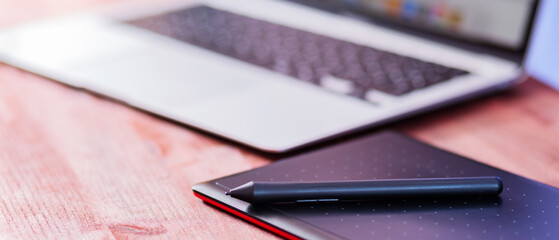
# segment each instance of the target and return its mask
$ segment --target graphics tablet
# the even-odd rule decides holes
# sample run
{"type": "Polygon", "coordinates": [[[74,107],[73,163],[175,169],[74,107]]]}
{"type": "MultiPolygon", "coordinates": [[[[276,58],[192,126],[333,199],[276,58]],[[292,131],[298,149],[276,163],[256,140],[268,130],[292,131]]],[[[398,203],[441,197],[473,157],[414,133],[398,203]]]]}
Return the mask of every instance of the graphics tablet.
{"type": "Polygon", "coordinates": [[[559,189],[500,170],[433,147],[393,132],[382,132],[324,149],[282,160],[263,167],[199,184],[193,187],[194,194],[204,201],[283,237],[293,239],[452,239],[559,239],[559,189]],[[469,176],[497,176],[502,178],[504,188],[499,197],[458,199],[403,199],[368,201],[325,202],[252,205],[225,195],[226,191],[250,181],[332,181],[380,179],[465,177],[469,176]]]}

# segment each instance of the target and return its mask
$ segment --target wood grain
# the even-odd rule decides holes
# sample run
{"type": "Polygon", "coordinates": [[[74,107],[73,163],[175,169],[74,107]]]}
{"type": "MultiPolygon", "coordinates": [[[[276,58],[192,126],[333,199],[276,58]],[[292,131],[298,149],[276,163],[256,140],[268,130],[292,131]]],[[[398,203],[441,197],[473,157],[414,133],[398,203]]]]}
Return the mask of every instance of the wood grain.
{"type": "MultiPolygon", "coordinates": [[[[191,186],[196,183],[268,164],[270,160],[246,150],[185,127],[176,125],[124,106],[5,65],[0,64],[0,239],[219,239],[273,239],[277,237],[205,204],[192,195],[191,186]]],[[[530,80],[511,91],[442,110],[398,123],[396,127],[411,135],[440,147],[515,173],[559,187],[559,94],[534,80],[530,80]]],[[[41,0],[0,0],[0,27],[47,16],[100,5],[114,0],[41,0]]]]}

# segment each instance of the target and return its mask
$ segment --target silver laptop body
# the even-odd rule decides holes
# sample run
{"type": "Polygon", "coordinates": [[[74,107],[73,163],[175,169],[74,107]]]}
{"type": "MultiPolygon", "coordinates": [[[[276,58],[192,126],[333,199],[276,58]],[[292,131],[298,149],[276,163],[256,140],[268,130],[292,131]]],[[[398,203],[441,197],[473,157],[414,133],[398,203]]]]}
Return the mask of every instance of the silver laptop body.
{"type": "MultiPolygon", "coordinates": [[[[518,14],[518,22],[511,23],[523,34],[503,40],[495,39],[486,41],[434,34],[440,39],[457,39],[470,45],[488,45],[487,49],[499,49],[497,54],[446,42],[391,28],[389,15],[376,14],[390,24],[377,24],[368,18],[364,20],[357,16],[374,16],[374,5],[369,12],[364,5],[352,6],[341,3],[352,16],[286,1],[274,0],[199,0],[165,4],[126,4],[39,21],[0,30],[0,61],[25,69],[74,87],[90,90],[122,101],[132,106],[264,151],[283,152],[350,132],[384,123],[440,106],[507,87],[522,79],[521,58],[530,26],[535,1],[526,0],[510,1],[512,14],[518,14]],[[268,39],[269,47],[253,39],[268,39]],[[446,74],[442,77],[429,77],[438,72],[446,74]],[[238,30],[228,30],[234,24],[238,25],[238,30]],[[301,46],[290,49],[294,41],[301,46]]],[[[458,4],[470,1],[447,1],[458,4]]]]}

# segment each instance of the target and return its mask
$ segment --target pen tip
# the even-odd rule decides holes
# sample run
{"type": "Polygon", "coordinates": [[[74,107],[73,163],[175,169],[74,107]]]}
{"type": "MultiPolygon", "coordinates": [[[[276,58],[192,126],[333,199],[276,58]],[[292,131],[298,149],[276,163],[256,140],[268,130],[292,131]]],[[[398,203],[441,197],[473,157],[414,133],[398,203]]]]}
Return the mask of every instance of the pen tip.
{"type": "Polygon", "coordinates": [[[229,191],[225,192],[225,195],[230,195],[231,193],[232,192],[229,191]]]}

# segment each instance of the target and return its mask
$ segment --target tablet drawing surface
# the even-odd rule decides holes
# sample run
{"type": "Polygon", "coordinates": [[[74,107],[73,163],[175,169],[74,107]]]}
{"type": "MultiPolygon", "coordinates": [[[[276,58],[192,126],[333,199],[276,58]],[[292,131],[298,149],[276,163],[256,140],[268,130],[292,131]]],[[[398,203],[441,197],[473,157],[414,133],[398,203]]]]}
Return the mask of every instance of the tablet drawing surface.
{"type": "Polygon", "coordinates": [[[382,132],[348,142],[276,162],[264,167],[199,184],[193,187],[195,194],[206,201],[284,237],[346,239],[548,239],[559,239],[559,189],[506,172],[433,147],[393,132],[382,132]],[[466,177],[469,176],[497,176],[502,178],[504,188],[499,197],[459,199],[401,199],[370,201],[353,201],[254,205],[226,196],[224,192],[250,181],[333,181],[379,179],[466,177]]]}

